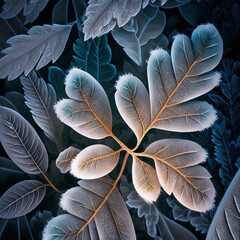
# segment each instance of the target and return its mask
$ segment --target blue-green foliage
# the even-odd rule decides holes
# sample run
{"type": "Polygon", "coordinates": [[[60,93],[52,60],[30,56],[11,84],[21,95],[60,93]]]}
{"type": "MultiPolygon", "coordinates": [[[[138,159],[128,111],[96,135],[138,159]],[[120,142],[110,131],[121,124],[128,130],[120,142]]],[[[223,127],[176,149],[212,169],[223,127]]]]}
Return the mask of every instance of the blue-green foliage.
{"type": "Polygon", "coordinates": [[[213,215],[212,211],[205,213],[200,213],[190,210],[178,203],[175,199],[171,198],[167,198],[167,201],[170,207],[172,207],[172,212],[174,219],[179,221],[186,222],[190,222],[193,227],[194,227],[196,231],[201,231],[202,234],[208,233],[207,232],[211,222],[212,216],[213,215]]]}
{"type": "Polygon", "coordinates": [[[77,56],[73,56],[75,61],[74,66],[78,67],[87,72],[100,82],[106,82],[112,80],[116,74],[116,70],[115,66],[110,63],[112,56],[111,50],[108,44],[107,36],[100,37],[93,40],[89,40],[84,42],[84,38],[82,33],[79,33],[79,38],[75,41],[77,42],[73,45],[73,49],[76,55],[77,56]]]}
{"type": "Polygon", "coordinates": [[[222,181],[223,186],[226,188],[228,187],[231,181],[235,174],[237,169],[235,165],[236,161],[239,157],[240,146],[239,137],[238,138],[236,142],[235,141],[231,139],[231,130],[227,128],[225,119],[224,119],[219,122],[220,123],[215,124],[212,130],[213,134],[212,135],[212,141],[214,144],[215,153],[214,151],[216,161],[221,164],[221,166],[219,170],[219,175],[222,181]]]}
{"type": "Polygon", "coordinates": [[[64,81],[66,76],[63,70],[57,67],[53,66],[48,68],[48,79],[51,84],[55,90],[57,97],[58,100],[63,98],[66,97],[65,90],[64,81]]]}
{"type": "Polygon", "coordinates": [[[222,81],[220,85],[221,94],[214,93],[209,95],[209,96],[219,110],[219,122],[213,127],[212,132],[212,140],[214,144],[215,153],[214,151],[216,161],[221,164],[220,166],[219,175],[226,190],[237,170],[236,166],[238,166],[240,149],[240,127],[239,123],[240,119],[239,113],[240,105],[240,91],[239,93],[240,85],[240,62],[229,59],[224,59],[222,63],[222,81]]]}
{"type": "Polygon", "coordinates": [[[126,203],[129,207],[137,210],[138,217],[140,218],[144,217],[147,231],[148,235],[153,238],[159,240],[163,239],[174,240],[178,238],[181,239],[196,240],[195,236],[192,233],[175,222],[174,222],[162,214],[154,204],[149,204],[144,201],[137,193],[134,189],[132,184],[130,184],[125,176],[122,175],[120,188],[122,193],[126,200],[126,203]]]}

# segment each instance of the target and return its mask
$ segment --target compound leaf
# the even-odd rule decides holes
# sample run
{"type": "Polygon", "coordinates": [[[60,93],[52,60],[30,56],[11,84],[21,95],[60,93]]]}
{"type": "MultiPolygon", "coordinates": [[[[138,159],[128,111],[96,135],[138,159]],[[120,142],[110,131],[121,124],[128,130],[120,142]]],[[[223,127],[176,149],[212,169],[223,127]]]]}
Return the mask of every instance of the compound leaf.
{"type": "Polygon", "coordinates": [[[27,173],[32,174],[36,174],[45,173],[48,167],[48,157],[47,152],[41,140],[33,128],[21,115],[14,111],[10,109],[4,107],[0,107],[0,120],[1,126],[0,137],[1,143],[4,149],[9,156],[17,166],[27,173]]]}
{"type": "Polygon", "coordinates": [[[45,195],[46,187],[46,185],[44,185],[40,182],[35,180],[26,180],[16,184],[9,189],[1,196],[0,201],[0,217],[2,218],[9,219],[22,216],[28,213],[34,209],[42,200],[45,195]]]}
{"type": "Polygon", "coordinates": [[[54,62],[59,58],[65,47],[72,25],[59,25],[55,24],[53,25],[34,26],[28,31],[28,35],[18,35],[12,37],[6,42],[12,45],[1,52],[6,55],[0,59],[0,78],[8,77],[8,80],[13,80],[23,73],[27,76],[37,63],[36,69],[38,70],[43,67],[51,61],[54,62]]]}
{"type": "Polygon", "coordinates": [[[156,172],[151,166],[143,161],[136,157],[133,157],[132,174],[133,185],[138,193],[146,202],[151,203],[157,200],[158,197],[160,193],[160,186],[156,172]]]}
{"type": "Polygon", "coordinates": [[[115,151],[110,148],[110,147],[100,144],[96,144],[83,149],[73,160],[71,166],[71,172],[75,177],[83,179],[94,179],[99,178],[104,176],[113,170],[116,166],[118,162],[121,150],[115,151]]]}
{"type": "Polygon", "coordinates": [[[212,222],[209,229],[206,239],[207,240],[215,240],[234,239],[238,239],[239,237],[240,214],[240,170],[238,170],[238,171],[233,179],[222,200],[216,212],[212,222]]]}
{"type": "Polygon", "coordinates": [[[132,221],[129,213],[123,199],[117,189],[115,188],[105,204],[103,205],[101,209],[94,217],[94,221],[89,221],[89,220],[108,193],[112,187],[113,182],[107,178],[95,180],[83,180],[79,181],[80,187],[75,187],[69,190],[62,195],[61,203],[60,204],[62,208],[72,215],[65,215],[57,217],[49,222],[45,229],[44,239],[56,239],[48,237],[52,234],[60,233],[59,234],[67,239],[83,239],[87,240],[94,239],[132,239],[132,240],[136,239],[135,233],[132,221]],[[58,227],[61,223],[60,229],[53,226],[57,223],[58,227]],[[60,218],[64,221],[60,223],[60,218]],[[86,227],[82,227],[87,223],[88,223],[86,227]],[[69,223],[66,221],[68,218],[69,223]],[[73,217],[73,215],[78,218],[73,217]]]}
{"type": "Polygon", "coordinates": [[[151,120],[150,111],[150,106],[149,95],[146,88],[142,82],[137,78],[131,75],[125,75],[120,77],[116,85],[115,101],[118,109],[121,115],[124,120],[134,132],[138,140],[140,140],[149,125],[151,120]]]}
{"type": "Polygon", "coordinates": [[[30,108],[33,118],[38,125],[44,132],[48,138],[49,138],[59,146],[61,145],[60,141],[61,137],[60,138],[63,127],[63,124],[59,120],[56,115],[53,108],[57,100],[56,95],[54,88],[50,84],[46,84],[42,78],[38,78],[35,71],[31,71],[28,76],[21,75],[20,80],[23,86],[25,101],[26,105],[30,108]]]}
{"type": "Polygon", "coordinates": [[[67,173],[69,170],[70,172],[72,160],[80,153],[80,150],[74,147],[70,146],[70,147],[66,149],[62,152],[61,152],[56,160],[56,166],[60,169],[61,173],[67,173]]]}
{"type": "Polygon", "coordinates": [[[205,150],[201,148],[201,146],[191,141],[178,139],[166,139],[157,141],[151,144],[146,148],[145,152],[147,156],[155,160],[156,171],[157,171],[159,181],[162,187],[169,195],[173,193],[173,194],[180,203],[192,210],[203,212],[212,208],[214,203],[215,191],[212,183],[209,178],[211,177],[207,170],[201,166],[196,165],[206,160],[207,155],[205,150]]]}
{"type": "MultiPolygon", "coordinates": [[[[174,40],[171,52],[171,57],[166,51],[159,49],[152,51],[148,64],[148,77],[150,96],[151,113],[152,121],[151,127],[161,129],[161,125],[155,124],[162,115],[165,117],[169,117],[176,114],[177,105],[202,95],[209,91],[219,83],[220,77],[219,73],[211,71],[219,62],[221,58],[223,50],[222,40],[216,28],[210,24],[205,24],[196,28],[192,34],[191,41],[186,35],[177,35],[174,40]],[[175,112],[170,110],[174,108],[175,112]]],[[[216,119],[215,111],[208,105],[199,102],[200,106],[199,107],[208,111],[209,119],[203,118],[202,119],[198,118],[194,121],[190,121],[182,127],[182,131],[188,131],[188,128],[195,131],[211,126],[216,119]]],[[[180,105],[178,110],[187,113],[195,112],[196,106],[193,107],[194,103],[190,104],[180,105]]],[[[175,129],[172,129],[179,131],[179,128],[175,129]]]]}
{"type": "Polygon", "coordinates": [[[76,68],[71,69],[66,78],[66,93],[70,99],[66,99],[62,100],[55,105],[55,108],[58,118],[67,125],[79,133],[87,137],[95,139],[101,139],[106,137],[111,134],[112,122],[112,117],[110,105],[107,96],[105,92],[99,83],[90,75],[88,73],[76,68]]]}

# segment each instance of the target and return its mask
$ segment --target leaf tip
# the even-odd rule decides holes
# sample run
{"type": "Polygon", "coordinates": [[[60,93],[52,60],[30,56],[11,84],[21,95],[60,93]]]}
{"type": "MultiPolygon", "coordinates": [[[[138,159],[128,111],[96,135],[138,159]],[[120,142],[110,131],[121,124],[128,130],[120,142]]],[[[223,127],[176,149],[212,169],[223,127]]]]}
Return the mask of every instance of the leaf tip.
{"type": "Polygon", "coordinates": [[[115,89],[118,90],[122,88],[124,83],[125,83],[125,81],[130,77],[128,76],[133,76],[133,74],[129,73],[127,74],[125,74],[119,77],[115,85],[115,89]]]}
{"type": "Polygon", "coordinates": [[[167,51],[161,48],[157,48],[150,51],[150,58],[151,56],[156,57],[160,55],[158,54],[162,54],[167,53],[167,51]]]}
{"type": "Polygon", "coordinates": [[[81,72],[81,69],[76,67],[74,67],[69,70],[67,75],[66,76],[65,81],[65,85],[69,85],[67,84],[71,83],[72,79],[76,78],[81,72]]]}
{"type": "Polygon", "coordinates": [[[221,77],[222,77],[220,72],[215,72],[214,80],[215,84],[215,86],[219,86],[219,85],[221,82],[221,77]]]}

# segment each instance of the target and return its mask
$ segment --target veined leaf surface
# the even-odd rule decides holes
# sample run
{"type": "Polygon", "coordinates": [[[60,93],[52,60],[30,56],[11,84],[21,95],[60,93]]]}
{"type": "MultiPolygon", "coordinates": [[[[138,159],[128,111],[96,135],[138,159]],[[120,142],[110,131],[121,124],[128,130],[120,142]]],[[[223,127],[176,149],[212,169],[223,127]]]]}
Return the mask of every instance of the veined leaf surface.
{"type": "Polygon", "coordinates": [[[71,164],[71,172],[75,177],[83,179],[93,179],[102,177],[106,175],[114,169],[118,162],[121,150],[115,151],[110,148],[110,147],[100,144],[95,144],[84,149],[74,158],[71,164]]]}
{"type": "Polygon", "coordinates": [[[105,0],[99,1],[95,0],[91,0],[87,3],[89,4],[86,10],[86,19],[84,22],[84,26],[83,31],[85,35],[85,40],[88,40],[90,38],[94,38],[102,35],[107,33],[113,29],[117,24],[119,28],[123,26],[130,20],[130,18],[136,15],[140,10],[142,6],[145,7],[149,1],[142,0],[136,1],[130,1],[124,0],[120,1],[116,0],[105,0]]]}
{"type": "Polygon", "coordinates": [[[111,188],[113,183],[110,179],[106,178],[95,180],[83,180],[79,181],[80,187],[76,187],[69,190],[62,195],[61,204],[60,202],[61,207],[69,213],[77,217],[63,215],[62,219],[62,223],[60,223],[60,216],[50,221],[45,229],[44,240],[54,239],[52,235],[52,238],[47,238],[53,234],[60,233],[61,237],[65,237],[67,239],[82,239],[86,240],[97,239],[105,239],[114,240],[118,239],[127,240],[135,240],[136,238],[132,221],[124,201],[116,188],[114,190],[99,212],[94,216],[94,220],[89,222],[90,218],[106,196],[111,188]],[[58,226],[61,224],[61,230],[55,227],[56,221],[58,226]],[[83,230],[82,226],[87,222],[88,224],[83,230]],[[69,224],[65,220],[69,219],[69,224]]]}
{"type": "Polygon", "coordinates": [[[0,107],[0,123],[1,125],[0,138],[2,146],[9,156],[17,166],[27,173],[32,174],[36,174],[45,173],[48,167],[48,157],[47,152],[41,140],[33,128],[21,115],[14,111],[10,109],[4,107],[0,107]]]}
{"type": "Polygon", "coordinates": [[[20,79],[23,86],[26,106],[27,105],[30,109],[33,117],[38,126],[43,130],[47,137],[48,137],[59,146],[61,141],[59,140],[61,137],[61,133],[64,125],[60,122],[55,113],[53,107],[56,102],[56,93],[54,89],[51,84],[46,84],[42,78],[38,78],[35,71],[31,71],[28,76],[21,75],[20,79]]]}
{"type": "Polygon", "coordinates": [[[146,155],[150,158],[154,159],[159,181],[162,187],[169,195],[173,193],[173,194],[180,203],[192,210],[203,212],[212,208],[214,202],[215,192],[212,182],[210,180],[211,177],[207,170],[201,166],[196,165],[206,160],[207,155],[205,150],[201,148],[201,146],[194,142],[186,140],[176,139],[166,139],[157,141],[149,145],[145,151],[146,155]]]}
{"type": "Polygon", "coordinates": [[[45,194],[46,188],[47,187],[40,182],[35,180],[26,180],[16,184],[9,189],[1,196],[0,201],[0,218],[10,219],[13,218],[22,216],[28,213],[34,209],[42,200],[45,194]]]}
{"type": "Polygon", "coordinates": [[[217,240],[234,239],[238,239],[239,237],[240,215],[240,170],[238,170],[238,171],[233,179],[222,200],[219,205],[209,229],[206,239],[207,240],[217,240]]]}
{"type": "Polygon", "coordinates": [[[131,75],[125,75],[121,76],[117,83],[116,88],[117,90],[115,94],[115,99],[117,107],[121,115],[124,120],[134,132],[138,140],[142,137],[145,131],[149,125],[151,119],[149,95],[146,88],[142,82],[137,78],[131,75]]]}
{"type": "MultiPolygon", "coordinates": [[[[219,73],[211,71],[218,64],[222,57],[223,47],[222,40],[216,28],[210,24],[205,24],[196,28],[192,34],[191,41],[186,35],[177,35],[174,40],[171,52],[171,56],[165,51],[161,49],[154,50],[151,55],[148,62],[148,78],[150,95],[150,99],[152,123],[151,127],[157,128],[161,129],[161,125],[155,124],[158,118],[174,115],[177,115],[170,110],[175,106],[177,110],[177,105],[197,97],[209,91],[219,83],[220,77],[219,73]]],[[[192,127],[194,131],[203,129],[210,126],[216,118],[214,110],[209,108],[209,115],[212,115],[207,122],[201,120],[197,128],[196,126],[196,122],[192,121],[193,126],[188,127],[192,127]]],[[[178,106],[186,109],[182,110],[186,113],[193,111],[191,103],[186,105],[178,106]]],[[[184,125],[183,132],[186,126],[186,131],[188,126],[184,125]]]]}
{"type": "Polygon", "coordinates": [[[157,119],[154,127],[164,130],[179,132],[190,132],[202,130],[211,126],[216,120],[217,116],[216,112],[211,105],[205,102],[199,101],[189,101],[191,102],[182,103],[178,105],[166,108],[161,115],[157,119]]]}
{"type": "Polygon", "coordinates": [[[77,56],[73,56],[74,60],[75,60],[76,64],[74,63],[77,67],[87,72],[98,81],[101,82],[112,80],[116,74],[116,69],[114,65],[110,63],[112,56],[111,48],[108,44],[107,36],[100,37],[93,40],[84,41],[84,37],[82,33],[79,33],[79,38],[75,41],[77,42],[73,45],[73,49],[77,56]]]}
{"type": "Polygon", "coordinates": [[[106,137],[111,134],[112,124],[112,117],[110,105],[107,96],[105,92],[99,83],[88,73],[76,68],[71,69],[66,78],[66,93],[70,99],[66,99],[62,100],[55,105],[55,108],[57,115],[60,119],[63,122],[72,128],[79,133],[87,137],[95,139],[101,139],[106,137]]]}
{"type": "Polygon", "coordinates": [[[82,225],[86,222],[82,219],[69,214],[64,214],[56,217],[51,220],[45,228],[44,231],[43,236],[43,240],[63,240],[61,239],[70,240],[89,240],[94,239],[99,240],[99,237],[95,229],[97,227],[96,226],[93,221],[88,227],[83,230],[81,234],[77,235],[77,233],[82,225]]]}
{"type": "Polygon", "coordinates": [[[24,72],[25,76],[29,74],[36,64],[37,64],[36,68],[37,70],[43,67],[51,61],[55,62],[60,56],[64,49],[69,36],[72,25],[61,25],[53,24],[55,25],[34,26],[28,31],[28,35],[19,35],[11,37],[7,42],[11,45],[0,53],[6,54],[0,60],[0,78],[4,78],[8,77],[8,80],[13,80],[19,76],[24,72]]]}
{"type": "Polygon", "coordinates": [[[158,197],[160,193],[160,184],[157,175],[156,171],[148,164],[136,157],[133,157],[132,174],[133,184],[135,188],[138,193],[146,202],[151,203],[157,200],[158,197]]]}

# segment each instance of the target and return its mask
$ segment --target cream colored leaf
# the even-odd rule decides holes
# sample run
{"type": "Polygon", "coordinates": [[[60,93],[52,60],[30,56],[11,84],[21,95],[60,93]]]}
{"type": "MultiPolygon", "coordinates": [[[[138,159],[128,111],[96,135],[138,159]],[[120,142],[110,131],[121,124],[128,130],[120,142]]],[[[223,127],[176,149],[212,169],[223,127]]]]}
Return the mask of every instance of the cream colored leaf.
{"type": "Polygon", "coordinates": [[[56,160],[56,166],[60,169],[61,173],[67,173],[71,168],[71,164],[72,160],[76,157],[76,155],[80,153],[80,150],[74,147],[70,146],[70,147],[66,149],[62,152],[61,152],[56,160]]]}
{"type": "Polygon", "coordinates": [[[56,113],[60,120],[72,128],[79,133],[89,138],[96,139],[101,139],[107,137],[111,133],[112,123],[112,117],[110,105],[107,96],[105,92],[101,86],[91,75],[86,72],[76,68],[72,68],[66,78],[66,93],[70,99],[65,99],[58,102],[55,106],[56,113]]]}
{"type": "Polygon", "coordinates": [[[133,156],[132,175],[133,185],[140,196],[147,202],[151,203],[157,200],[158,197],[160,193],[160,184],[157,175],[156,171],[148,164],[142,161],[138,158],[133,156]]]}
{"type": "Polygon", "coordinates": [[[149,96],[146,88],[141,81],[137,78],[131,75],[123,75],[118,81],[116,87],[117,90],[115,94],[115,99],[117,107],[121,115],[124,120],[129,126],[133,131],[137,137],[138,141],[143,136],[144,132],[150,124],[150,105],[149,96]]]}
{"type": "Polygon", "coordinates": [[[196,165],[206,160],[207,155],[205,150],[199,145],[191,141],[178,139],[167,139],[165,140],[160,140],[153,143],[148,146],[145,152],[147,156],[155,160],[155,164],[158,178],[162,187],[169,195],[173,193],[173,194],[180,203],[192,210],[203,212],[212,208],[214,203],[215,191],[212,183],[210,180],[211,177],[207,170],[201,166],[196,165]]]}
{"type": "Polygon", "coordinates": [[[71,166],[71,172],[75,177],[83,179],[94,179],[99,178],[106,175],[114,169],[118,162],[120,153],[121,150],[115,151],[110,148],[110,147],[100,144],[96,144],[83,149],[73,160],[71,166]]]}
{"type": "Polygon", "coordinates": [[[153,127],[165,130],[179,132],[190,132],[202,130],[209,127],[216,121],[217,117],[216,112],[211,105],[205,102],[199,101],[192,101],[180,104],[176,106],[168,107],[163,112],[159,118],[157,118],[156,122],[153,127]]]}
{"type": "MultiPolygon", "coordinates": [[[[116,187],[108,198],[107,195],[111,189],[114,183],[110,178],[102,178],[97,180],[81,180],[78,182],[79,186],[70,189],[63,194],[61,199],[60,206],[69,213],[79,218],[79,222],[75,221],[77,226],[71,230],[68,226],[64,226],[65,234],[60,235],[62,239],[72,239],[93,240],[97,239],[108,240],[136,240],[136,237],[133,224],[130,215],[123,199],[116,187]],[[99,206],[107,197],[107,201],[102,206],[100,211],[96,214],[96,210],[99,206]],[[85,231],[89,232],[89,237],[83,232],[85,231]],[[89,223],[83,230],[84,223],[89,223]],[[68,233],[71,233],[71,238],[68,238],[68,233]],[[93,220],[90,220],[92,216],[94,216],[93,220]],[[78,231],[75,231],[77,227],[78,231]]],[[[48,224],[45,231],[49,232],[53,230],[52,224],[48,224]]],[[[58,234],[58,230],[53,233],[58,234]]]]}

